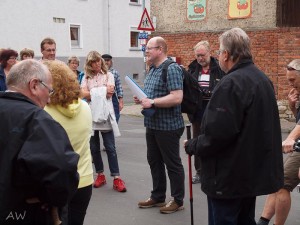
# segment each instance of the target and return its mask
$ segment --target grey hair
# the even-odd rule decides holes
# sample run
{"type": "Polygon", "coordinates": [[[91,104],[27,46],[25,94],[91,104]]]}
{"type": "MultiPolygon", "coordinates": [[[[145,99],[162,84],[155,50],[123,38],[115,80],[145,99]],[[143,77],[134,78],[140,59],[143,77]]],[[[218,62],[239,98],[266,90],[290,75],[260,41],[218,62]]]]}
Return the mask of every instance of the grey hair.
{"type": "Polygon", "coordinates": [[[206,40],[202,41],[201,41],[196,44],[193,48],[194,51],[198,49],[200,46],[204,46],[209,53],[210,51],[210,46],[208,41],[206,40]]]}
{"type": "Polygon", "coordinates": [[[72,61],[76,61],[78,64],[79,66],[80,60],[77,56],[73,55],[75,56],[70,56],[68,59],[68,64],[67,62],[68,66],[71,62],[72,61]]]}
{"type": "Polygon", "coordinates": [[[219,49],[222,50],[227,50],[230,55],[232,61],[235,62],[240,59],[251,59],[252,57],[250,46],[250,39],[246,32],[240,28],[233,28],[223,33],[219,38],[220,44],[223,49],[219,49]]]}
{"type": "Polygon", "coordinates": [[[27,59],[29,60],[24,60],[14,65],[9,72],[9,73],[6,80],[7,87],[9,88],[13,86],[22,89],[26,88],[31,79],[36,78],[40,80],[45,81],[49,79],[49,71],[45,65],[44,65],[40,62],[33,59],[27,59]]]}

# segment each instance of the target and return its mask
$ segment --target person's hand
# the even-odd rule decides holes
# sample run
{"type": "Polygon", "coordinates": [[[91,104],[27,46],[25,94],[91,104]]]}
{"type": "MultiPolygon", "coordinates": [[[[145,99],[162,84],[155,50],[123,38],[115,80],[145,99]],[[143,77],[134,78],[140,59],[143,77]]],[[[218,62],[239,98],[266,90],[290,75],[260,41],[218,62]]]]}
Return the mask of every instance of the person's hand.
{"type": "Polygon", "coordinates": [[[289,93],[288,96],[289,106],[291,109],[295,109],[296,107],[296,102],[299,101],[299,92],[294,88],[292,88],[289,93]]]}
{"type": "Polygon", "coordinates": [[[283,141],[282,144],[282,149],[283,153],[288,153],[293,152],[294,148],[295,140],[291,139],[287,139],[283,141]]]}
{"type": "Polygon", "coordinates": [[[133,101],[134,99],[135,104],[141,104],[141,101],[136,97],[138,96],[133,96],[133,101]]]}
{"type": "Polygon", "coordinates": [[[124,107],[124,103],[123,98],[119,98],[119,110],[120,112],[123,108],[124,107]]]}
{"type": "Polygon", "coordinates": [[[143,107],[144,108],[151,108],[152,106],[151,101],[150,103],[151,99],[147,98],[145,98],[141,100],[141,104],[143,107]]]}
{"type": "Polygon", "coordinates": [[[184,150],[186,148],[186,144],[188,140],[183,140],[183,144],[184,150]]]}
{"type": "Polygon", "coordinates": [[[114,93],[114,85],[107,85],[107,98],[111,98],[114,93]]]}

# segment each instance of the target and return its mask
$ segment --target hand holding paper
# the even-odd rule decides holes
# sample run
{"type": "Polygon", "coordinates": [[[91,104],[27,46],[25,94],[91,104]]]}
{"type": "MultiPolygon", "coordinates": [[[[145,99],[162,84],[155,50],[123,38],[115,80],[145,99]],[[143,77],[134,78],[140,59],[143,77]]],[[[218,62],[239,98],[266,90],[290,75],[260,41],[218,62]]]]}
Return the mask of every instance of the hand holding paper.
{"type": "Polygon", "coordinates": [[[147,98],[147,96],[140,86],[131,78],[129,76],[125,76],[125,81],[128,85],[128,86],[132,92],[134,94],[132,95],[138,96],[136,97],[140,100],[144,98],[147,98]]]}

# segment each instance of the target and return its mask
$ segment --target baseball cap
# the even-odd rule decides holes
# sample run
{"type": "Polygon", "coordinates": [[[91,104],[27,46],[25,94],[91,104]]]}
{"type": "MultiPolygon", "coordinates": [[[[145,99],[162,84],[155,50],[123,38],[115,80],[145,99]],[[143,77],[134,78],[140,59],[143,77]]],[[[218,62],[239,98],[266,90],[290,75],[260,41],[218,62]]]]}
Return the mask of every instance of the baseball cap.
{"type": "Polygon", "coordinates": [[[102,57],[104,60],[108,59],[108,60],[112,59],[112,56],[108,54],[103,54],[102,57]]]}

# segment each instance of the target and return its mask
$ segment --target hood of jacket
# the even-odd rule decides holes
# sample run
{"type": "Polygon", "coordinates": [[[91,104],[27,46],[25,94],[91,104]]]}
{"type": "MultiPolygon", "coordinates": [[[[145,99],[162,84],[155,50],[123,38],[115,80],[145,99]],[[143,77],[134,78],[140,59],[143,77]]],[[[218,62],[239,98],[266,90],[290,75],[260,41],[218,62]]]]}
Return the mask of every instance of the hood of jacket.
{"type": "Polygon", "coordinates": [[[80,111],[80,105],[82,100],[80,99],[76,100],[74,100],[73,103],[70,104],[66,107],[68,108],[63,107],[59,105],[57,105],[55,106],[59,112],[60,112],[67,117],[72,118],[76,116],[80,111]]]}

